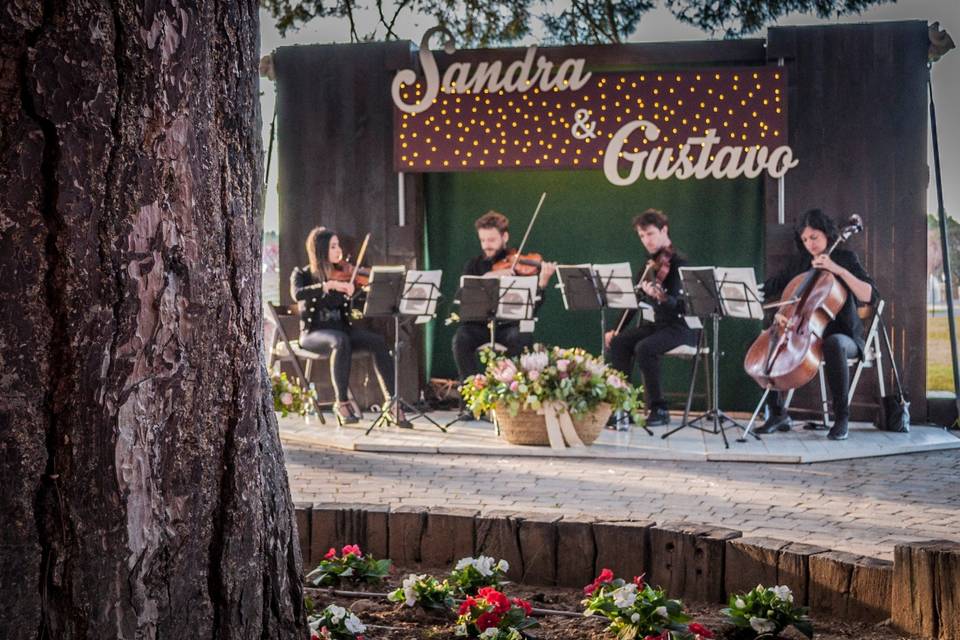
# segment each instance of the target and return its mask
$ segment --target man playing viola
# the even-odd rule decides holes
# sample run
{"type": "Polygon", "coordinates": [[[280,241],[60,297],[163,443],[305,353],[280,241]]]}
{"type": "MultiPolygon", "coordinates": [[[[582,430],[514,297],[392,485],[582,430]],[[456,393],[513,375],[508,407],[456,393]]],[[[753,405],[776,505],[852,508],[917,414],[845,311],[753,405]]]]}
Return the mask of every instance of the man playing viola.
{"type": "MultiPolygon", "coordinates": [[[[648,279],[640,275],[640,286],[644,296],[654,309],[654,321],[620,331],[608,331],[605,335],[605,344],[608,348],[611,366],[630,376],[635,361],[641,370],[650,410],[646,424],[651,427],[670,424],[668,406],[663,396],[660,381],[660,356],[680,345],[696,345],[698,337],[697,332],[689,328],[685,321],[679,268],[687,261],[675,251],[669,236],[669,222],[666,215],[656,209],[649,209],[633,219],[633,227],[651,258],[643,272],[654,276],[648,279]]],[[[636,313],[634,309],[627,314],[626,324],[636,313]]]]}
{"type": "MultiPolygon", "coordinates": [[[[493,265],[508,257],[509,221],[507,217],[495,211],[489,211],[474,222],[482,253],[466,263],[462,275],[492,277],[514,274],[511,269],[493,270],[493,265]]],[[[460,381],[482,372],[483,368],[476,349],[489,342],[489,329],[484,322],[464,321],[459,324],[453,339],[453,351],[460,381]]],[[[496,342],[506,347],[508,355],[515,356],[534,343],[532,333],[521,332],[518,321],[506,322],[497,322],[495,329],[496,342]]],[[[537,296],[542,299],[543,290],[556,270],[556,263],[543,261],[540,267],[537,296]]]]}

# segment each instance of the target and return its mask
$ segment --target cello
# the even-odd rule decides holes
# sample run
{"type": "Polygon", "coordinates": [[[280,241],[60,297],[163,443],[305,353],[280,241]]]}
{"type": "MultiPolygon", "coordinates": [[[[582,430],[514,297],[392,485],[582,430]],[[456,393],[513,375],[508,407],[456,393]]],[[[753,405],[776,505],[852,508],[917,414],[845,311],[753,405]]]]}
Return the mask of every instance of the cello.
{"type": "MultiPolygon", "coordinates": [[[[744,369],[762,388],[783,391],[799,388],[807,383],[816,375],[823,357],[822,344],[823,334],[827,326],[837,315],[844,306],[848,293],[841,280],[832,273],[819,269],[813,268],[793,278],[784,289],[781,302],[763,306],[767,308],[780,307],[779,313],[788,319],[782,330],[775,322],[752,343],[745,356],[744,369]]],[[[825,253],[829,255],[841,243],[863,230],[861,218],[854,214],[841,230],[838,237],[825,253]]]]}

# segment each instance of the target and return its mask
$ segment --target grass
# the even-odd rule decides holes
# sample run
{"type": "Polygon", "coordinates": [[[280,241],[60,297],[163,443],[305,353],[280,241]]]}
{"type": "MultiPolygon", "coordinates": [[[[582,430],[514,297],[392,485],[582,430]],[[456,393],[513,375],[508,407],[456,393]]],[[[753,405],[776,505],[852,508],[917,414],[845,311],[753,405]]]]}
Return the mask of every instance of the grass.
{"type": "MultiPolygon", "coordinates": [[[[927,318],[927,391],[953,391],[953,382],[951,360],[951,351],[949,339],[949,326],[945,316],[927,318]]],[[[958,322],[958,336],[960,336],[960,322],[958,322]]]]}

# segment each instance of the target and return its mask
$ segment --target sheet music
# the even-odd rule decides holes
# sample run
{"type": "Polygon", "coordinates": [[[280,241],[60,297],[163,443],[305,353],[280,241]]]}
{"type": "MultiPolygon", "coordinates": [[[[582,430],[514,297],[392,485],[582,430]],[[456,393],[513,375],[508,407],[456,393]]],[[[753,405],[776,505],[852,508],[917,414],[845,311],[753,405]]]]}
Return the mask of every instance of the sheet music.
{"type": "Polygon", "coordinates": [[[716,279],[720,286],[721,299],[725,315],[732,317],[751,319],[761,319],[763,314],[755,273],[753,267],[716,267],[716,279]]]}
{"type": "Polygon", "coordinates": [[[497,318],[503,320],[526,320],[531,318],[537,294],[538,276],[501,276],[499,280],[500,286],[500,298],[497,313],[497,318]]]}
{"type": "Polygon", "coordinates": [[[575,309],[579,310],[586,309],[601,308],[601,302],[592,265],[588,264],[578,264],[576,265],[558,265],[557,270],[558,284],[556,285],[561,291],[564,308],[568,310],[575,309]]]}
{"type": "Polygon", "coordinates": [[[621,263],[601,264],[594,264],[593,269],[597,276],[600,285],[604,291],[608,308],[619,309],[635,309],[639,306],[633,286],[631,268],[628,262],[621,263]]]}
{"type": "Polygon", "coordinates": [[[418,316],[416,323],[422,323],[428,321],[435,315],[442,274],[442,270],[431,270],[427,271],[411,270],[406,273],[404,284],[403,293],[399,307],[399,312],[404,315],[418,316]]]}

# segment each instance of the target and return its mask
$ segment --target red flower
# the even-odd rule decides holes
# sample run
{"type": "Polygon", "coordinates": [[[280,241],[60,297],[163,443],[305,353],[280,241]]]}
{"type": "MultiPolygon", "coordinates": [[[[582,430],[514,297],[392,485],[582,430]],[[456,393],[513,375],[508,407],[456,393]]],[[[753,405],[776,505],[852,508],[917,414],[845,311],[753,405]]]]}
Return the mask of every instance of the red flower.
{"type": "Polygon", "coordinates": [[[656,635],[649,635],[644,638],[644,640],[670,640],[670,636],[669,631],[663,630],[660,634],[656,635]]]}
{"type": "Polygon", "coordinates": [[[500,619],[494,612],[485,612],[479,616],[475,624],[479,631],[483,631],[488,628],[493,627],[498,627],[500,619]]]}
{"type": "Polygon", "coordinates": [[[460,606],[459,611],[458,610],[459,615],[464,615],[468,613],[472,607],[476,604],[476,600],[472,597],[468,596],[460,606]]]}
{"type": "Polygon", "coordinates": [[[311,632],[311,640],[321,640],[321,639],[318,633],[314,631],[315,632],[311,632]]]}
{"type": "Polygon", "coordinates": [[[642,590],[645,585],[644,581],[645,574],[638,575],[633,578],[633,582],[637,587],[638,590],[642,590]]]}
{"type": "Polygon", "coordinates": [[[688,628],[689,632],[708,640],[714,638],[714,633],[704,626],[698,623],[694,622],[689,624],[688,628]]]}
{"type": "Polygon", "coordinates": [[[328,560],[336,557],[336,552],[335,548],[331,547],[326,554],[325,553],[324,559],[328,559],[328,560]]]}
{"type": "Polygon", "coordinates": [[[514,605],[518,606],[518,607],[522,608],[527,616],[531,615],[532,611],[531,605],[527,602],[523,600],[515,597],[512,601],[514,605]]]}
{"type": "Polygon", "coordinates": [[[586,595],[591,595],[597,588],[603,584],[611,582],[614,578],[613,572],[609,568],[604,568],[598,577],[594,580],[592,584],[586,586],[583,590],[586,595]]]}
{"type": "Polygon", "coordinates": [[[499,614],[506,613],[510,608],[510,603],[508,598],[503,594],[491,587],[484,587],[478,590],[478,596],[484,599],[490,604],[494,606],[494,611],[499,614]]]}
{"type": "Polygon", "coordinates": [[[342,551],[342,555],[345,556],[349,554],[352,554],[361,559],[362,555],[359,545],[347,545],[343,547],[342,551]]]}

